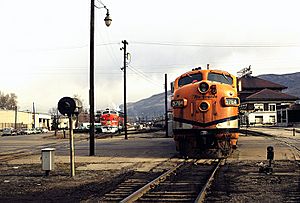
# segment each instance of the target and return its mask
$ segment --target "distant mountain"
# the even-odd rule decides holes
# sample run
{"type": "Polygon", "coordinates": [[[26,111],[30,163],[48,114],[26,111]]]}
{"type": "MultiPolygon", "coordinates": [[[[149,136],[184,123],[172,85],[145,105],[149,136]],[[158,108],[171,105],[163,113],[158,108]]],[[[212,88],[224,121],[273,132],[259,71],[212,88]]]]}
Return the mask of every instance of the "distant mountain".
{"type": "Polygon", "coordinates": [[[298,73],[282,74],[279,75],[275,74],[266,74],[257,76],[257,77],[276,83],[289,87],[287,89],[282,92],[295,96],[296,96],[300,98],[300,72],[296,72],[298,73]]]}
{"type": "MultiPolygon", "coordinates": [[[[165,95],[164,93],[160,93],[152,96],[148,98],[135,102],[127,103],[127,108],[128,116],[134,118],[138,120],[138,116],[141,119],[145,120],[146,119],[150,119],[154,117],[158,117],[164,115],[165,111],[165,95]]],[[[170,90],[169,92],[168,90],[168,98],[170,98],[171,94],[170,90]]],[[[168,108],[170,108],[170,101],[168,101],[168,108]]],[[[120,108],[123,109],[123,105],[121,105],[120,108]]]]}
{"type": "MultiPolygon", "coordinates": [[[[127,103],[127,106],[128,116],[135,119],[150,119],[153,117],[158,117],[164,115],[165,111],[164,102],[164,93],[160,93],[139,101],[130,103],[127,103]]],[[[298,73],[284,74],[280,75],[272,74],[268,74],[256,76],[256,77],[280,84],[285,86],[288,87],[284,92],[291,95],[296,96],[300,98],[300,72],[296,72],[298,73]]],[[[168,94],[168,98],[170,98],[171,94],[169,90],[168,94]]],[[[121,105],[120,108],[123,109],[123,105],[121,105]]],[[[168,101],[168,105],[170,105],[170,101],[168,101]]],[[[167,107],[170,108],[170,106],[167,107]]]]}

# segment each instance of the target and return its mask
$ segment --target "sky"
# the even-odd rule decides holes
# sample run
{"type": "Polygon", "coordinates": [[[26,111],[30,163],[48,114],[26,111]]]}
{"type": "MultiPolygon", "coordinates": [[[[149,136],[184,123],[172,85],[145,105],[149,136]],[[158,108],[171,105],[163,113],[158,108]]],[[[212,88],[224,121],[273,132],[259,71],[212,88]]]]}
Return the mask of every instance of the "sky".
{"type": "MultiPolygon", "coordinates": [[[[115,108],[123,103],[123,73],[121,69],[123,65],[122,39],[128,41],[127,50],[130,54],[127,70],[127,102],[134,102],[164,92],[164,74],[168,75],[168,84],[181,74],[200,66],[204,68],[209,64],[211,69],[221,69],[236,75],[238,71],[250,65],[254,76],[264,74],[281,74],[299,72],[300,68],[300,28],[299,24],[300,14],[299,10],[300,2],[296,0],[250,0],[225,0],[190,0],[186,1],[172,0],[101,0],[109,10],[112,20],[111,27],[106,27],[104,20],[106,13],[105,9],[95,9],[95,101],[96,109],[115,108]]],[[[85,107],[89,107],[88,91],[89,87],[90,1],[86,0],[16,0],[12,1],[0,0],[0,68],[1,72],[0,91],[4,93],[15,93],[18,97],[18,106],[20,110],[31,110],[34,102],[36,111],[45,113],[57,105],[60,97],[77,95],[81,98],[85,107]]],[[[100,0],[95,0],[97,6],[102,7],[100,0]]]]}

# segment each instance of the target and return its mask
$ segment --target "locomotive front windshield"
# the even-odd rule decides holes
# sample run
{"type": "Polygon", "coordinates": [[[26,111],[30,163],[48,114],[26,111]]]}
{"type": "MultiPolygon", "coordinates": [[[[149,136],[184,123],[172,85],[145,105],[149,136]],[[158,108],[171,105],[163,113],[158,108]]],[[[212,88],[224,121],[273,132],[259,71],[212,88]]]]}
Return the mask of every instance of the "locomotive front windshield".
{"type": "Polygon", "coordinates": [[[215,73],[210,72],[209,74],[208,72],[208,80],[218,82],[227,84],[232,85],[233,83],[233,78],[231,76],[223,74],[215,73]]]}
{"type": "Polygon", "coordinates": [[[198,74],[193,74],[189,75],[189,74],[183,77],[178,80],[178,85],[179,87],[189,84],[193,82],[198,82],[202,80],[202,74],[200,73],[196,73],[198,74]]]}

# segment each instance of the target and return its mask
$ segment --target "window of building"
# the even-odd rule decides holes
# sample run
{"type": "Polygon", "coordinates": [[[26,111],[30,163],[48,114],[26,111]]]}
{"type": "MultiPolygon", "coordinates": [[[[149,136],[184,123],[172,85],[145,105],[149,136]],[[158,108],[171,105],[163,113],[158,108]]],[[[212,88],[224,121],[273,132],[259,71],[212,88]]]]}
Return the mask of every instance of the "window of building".
{"type": "Polygon", "coordinates": [[[254,104],[254,109],[257,111],[263,111],[264,105],[262,104],[254,104]]]}
{"type": "Polygon", "coordinates": [[[269,107],[269,111],[276,111],[276,105],[274,104],[270,104],[269,107]]]}
{"type": "Polygon", "coordinates": [[[277,122],[280,123],[281,123],[281,111],[277,111],[277,122]]]}
{"type": "Polygon", "coordinates": [[[247,106],[247,110],[254,110],[255,108],[253,103],[248,103],[247,106]]]}
{"type": "Polygon", "coordinates": [[[262,124],[263,122],[263,116],[255,116],[255,123],[258,124],[262,124]]]}
{"type": "Polygon", "coordinates": [[[286,118],[286,111],[284,109],[282,112],[282,122],[286,122],[287,121],[286,118]]]}
{"type": "Polygon", "coordinates": [[[268,103],[264,103],[264,111],[269,111],[269,104],[268,103]]]}
{"type": "Polygon", "coordinates": [[[275,121],[275,116],[270,116],[269,119],[270,124],[271,123],[275,123],[276,119],[275,121]]]}

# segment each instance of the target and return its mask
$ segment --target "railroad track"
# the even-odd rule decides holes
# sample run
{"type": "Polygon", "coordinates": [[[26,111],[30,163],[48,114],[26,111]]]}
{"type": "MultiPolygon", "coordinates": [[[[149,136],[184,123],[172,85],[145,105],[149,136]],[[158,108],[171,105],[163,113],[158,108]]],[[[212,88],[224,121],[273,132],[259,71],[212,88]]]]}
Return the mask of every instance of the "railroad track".
{"type": "Polygon", "coordinates": [[[206,194],[206,191],[212,182],[216,173],[223,162],[222,160],[206,160],[202,159],[200,160],[187,160],[178,164],[153,180],[134,179],[130,179],[119,185],[117,189],[105,195],[101,202],[119,202],[123,203],[132,202],[203,202],[206,194]]]}
{"type": "Polygon", "coordinates": [[[295,160],[299,160],[300,158],[300,148],[298,147],[297,146],[298,140],[292,138],[280,137],[275,137],[274,139],[286,145],[290,148],[295,160]]]}

